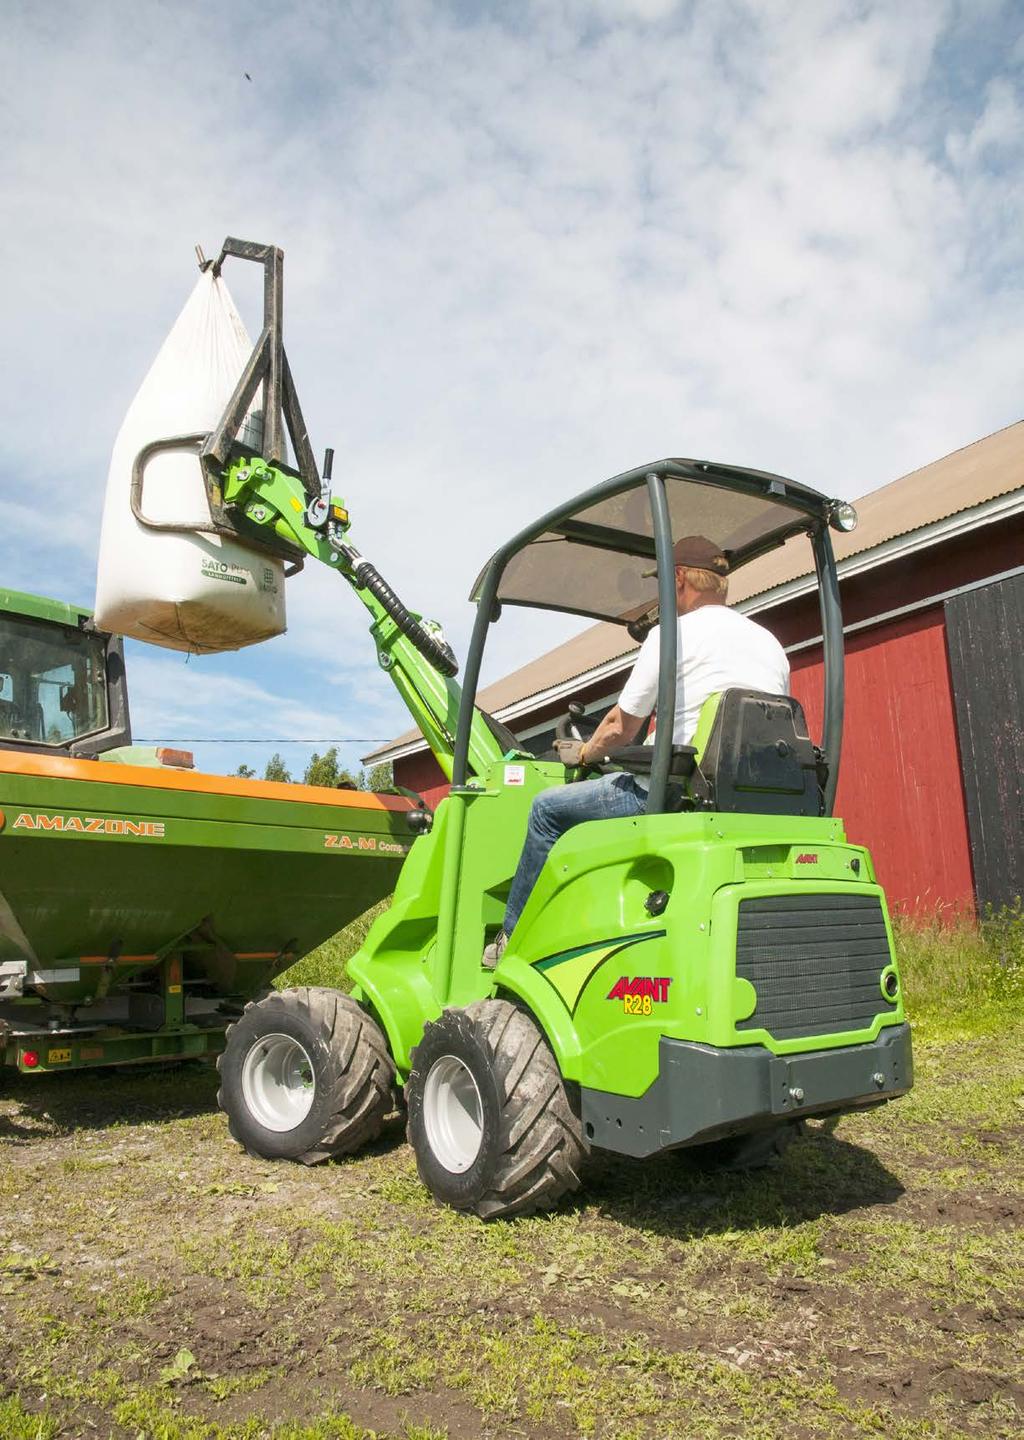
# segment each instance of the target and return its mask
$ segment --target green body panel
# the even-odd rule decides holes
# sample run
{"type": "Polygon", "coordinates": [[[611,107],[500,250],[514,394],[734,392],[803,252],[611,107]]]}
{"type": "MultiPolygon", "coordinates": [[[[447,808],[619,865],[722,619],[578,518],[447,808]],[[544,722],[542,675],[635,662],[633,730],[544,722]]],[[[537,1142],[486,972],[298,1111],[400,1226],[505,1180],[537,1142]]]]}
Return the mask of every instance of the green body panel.
{"type": "Polygon", "coordinates": [[[847,844],[841,820],[692,812],[592,822],[574,827],[554,845],[496,972],[481,967],[481,950],[499,927],[534,794],[565,779],[562,766],[541,761],[492,766],[482,789],[454,793],[440,805],[432,834],[418,839],[402,873],[392,909],[378,920],[348,970],[384,1024],[401,1074],[425,1024],[448,1004],[463,1005],[497,992],[519,998],[546,1032],[564,1075],[586,1087],[639,1097],[656,1080],[661,1036],[723,1048],[760,1044],[777,1056],[825,1050],[876,1039],[881,1029],[904,1022],[902,996],[891,1004],[879,990],[877,1011],[866,1029],[780,1040],[761,1029],[736,1029],[754,1011],[754,988],[735,973],[738,902],[768,895],[857,895],[878,898],[892,955],[892,939],[884,899],[865,849],[847,844]],[[451,959],[436,937],[447,877],[454,876],[451,959]],[[655,996],[643,1014],[643,999],[609,998],[619,981],[648,977],[655,996]],[[657,890],[670,896],[664,913],[651,915],[644,905],[657,890]],[[453,820],[463,811],[461,838],[453,820]]]}
{"type": "Polygon", "coordinates": [[[273,973],[317,945],[391,891],[411,840],[405,810],[317,803],[306,798],[270,798],[255,784],[251,795],[106,781],[106,762],[64,762],[93,772],[89,779],[0,771],[0,961],[28,959],[31,972],[58,972],[41,990],[47,1000],[71,1004],[118,992],[123,985],[152,967],[163,951],[201,925],[217,942],[184,952],[184,983],[203,982],[218,994],[249,997],[268,983],[273,973]],[[108,966],[94,962],[113,955],[108,966]]]}
{"type": "Polygon", "coordinates": [[[416,840],[400,877],[391,908],[375,922],[362,949],[349,961],[348,971],[383,1021],[399,1071],[408,1070],[410,1049],[418,1042],[425,1021],[436,1017],[446,1004],[465,1005],[490,993],[492,977],[479,965],[486,935],[500,926],[510,880],[517,862],[532,801],[537,792],[565,779],[562,765],[537,762],[498,763],[490,768],[485,786],[472,794],[452,794],[439,804],[431,833],[416,840]],[[450,958],[436,941],[445,885],[455,903],[454,942],[450,958]],[[452,853],[459,818],[464,820],[461,863],[453,862],[452,853]],[[508,773],[518,782],[509,786],[503,781],[508,773]]]}
{"type": "Polygon", "coordinates": [[[71,604],[5,588],[0,588],[0,611],[28,617],[67,626],[76,627],[91,616],[91,611],[71,604]]]}

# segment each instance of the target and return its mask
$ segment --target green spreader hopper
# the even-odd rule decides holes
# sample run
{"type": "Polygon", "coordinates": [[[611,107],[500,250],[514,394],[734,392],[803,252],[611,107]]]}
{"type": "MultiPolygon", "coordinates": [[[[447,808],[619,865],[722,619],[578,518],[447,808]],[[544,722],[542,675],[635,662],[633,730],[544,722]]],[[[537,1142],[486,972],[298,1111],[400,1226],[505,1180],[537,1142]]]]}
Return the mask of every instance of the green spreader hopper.
{"type": "Polygon", "coordinates": [[[413,837],[408,818],[416,805],[403,796],[270,783],[196,773],[187,754],[132,746],[121,640],[92,629],[89,612],[57,602],[0,589],[0,1058],[23,1071],[50,1071],[131,1061],[214,1054],[221,1050],[225,1028],[249,1000],[265,992],[273,977],[390,892],[413,837]]]}

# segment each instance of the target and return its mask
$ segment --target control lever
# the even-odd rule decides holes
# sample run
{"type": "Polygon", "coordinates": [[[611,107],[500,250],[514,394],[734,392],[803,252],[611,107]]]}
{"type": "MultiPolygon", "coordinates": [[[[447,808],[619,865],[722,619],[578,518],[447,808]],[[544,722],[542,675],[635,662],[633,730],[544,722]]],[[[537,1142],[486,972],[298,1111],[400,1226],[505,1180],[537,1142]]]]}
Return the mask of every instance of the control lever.
{"type": "Polygon", "coordinates": [[[307,522],[314,528],[321,529],[327,521],[329,515],[334,452],[332,447],[325,448],[320,494],[308,503],[306,513],[307,522]]]}

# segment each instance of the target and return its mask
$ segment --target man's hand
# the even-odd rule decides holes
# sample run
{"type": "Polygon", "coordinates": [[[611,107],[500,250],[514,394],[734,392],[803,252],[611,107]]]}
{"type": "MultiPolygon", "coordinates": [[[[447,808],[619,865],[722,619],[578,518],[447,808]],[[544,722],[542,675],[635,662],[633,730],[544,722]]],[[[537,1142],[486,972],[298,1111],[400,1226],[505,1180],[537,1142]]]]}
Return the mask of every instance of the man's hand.
{"type": "Polygon", "coordinates": [[[585,763],[583,759],[583,754],[585,747],[585,742],[574,739],[555,739],[554,748],[560,761],[568,768],[578,767],[585,763]]]}

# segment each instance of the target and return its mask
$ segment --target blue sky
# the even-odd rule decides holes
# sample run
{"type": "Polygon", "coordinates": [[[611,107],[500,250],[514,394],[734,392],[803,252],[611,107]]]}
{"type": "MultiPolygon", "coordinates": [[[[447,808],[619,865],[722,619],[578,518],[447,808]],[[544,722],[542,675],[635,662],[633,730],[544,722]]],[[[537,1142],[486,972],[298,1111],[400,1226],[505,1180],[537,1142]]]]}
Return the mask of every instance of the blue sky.
{"type": "MultiPolygon", "coordinates": [[[[279,6],[104,3],[5,6],[1,124],[4,423],[0,430],[2,583],[91,604],[100,513],[111,444],[132,397],[194,281],[193,244],[213,254],[228,232],[286,249],[286,341],[315,448],[336,447],[335,483],[351,505],[354,537],[410,604],[439,619],[462,654],[473,615],[465,597],[483,559],[516,524],[608,474],[666,454],[709,456],[776,470],[852,498],[1021,416],[1024,24],[1019,3],[718,0],[545,0],[482,4],[373,0],[279,6]]],[[[192,746],[206,769],[262,764],[276,748],[300,771],[312,746],[283,744],[290,737],[343,745],[348,760],[406,727],[406,715],[374,661],[362,613],[337,578],[310,567],[290,585],[288,635],[243,653],[195,659],[132,644],[129,669],[137,735],[192,746]]],[[[488,673],[493,679],[570,632],[517,615],[496,628],[488,673]]],[[[252,326],[257,317],[253,279],[238,270],[226,278],[252,326]]]]}

